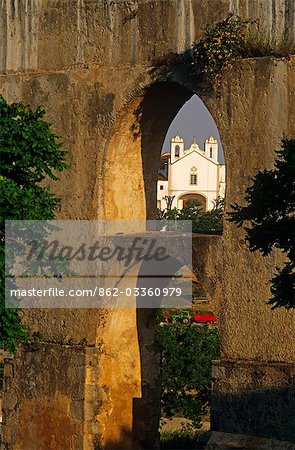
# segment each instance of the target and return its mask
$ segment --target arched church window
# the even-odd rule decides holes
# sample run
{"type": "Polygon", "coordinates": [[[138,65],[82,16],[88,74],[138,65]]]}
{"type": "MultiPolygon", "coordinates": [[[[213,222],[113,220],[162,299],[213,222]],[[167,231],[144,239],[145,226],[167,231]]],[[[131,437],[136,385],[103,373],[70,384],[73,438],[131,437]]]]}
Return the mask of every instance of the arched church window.
{"type": "Polygon", "coordinates": [[[175,157],[179,157],[180,155],[180,147],[181,146],[177,145],[175,147],[175,157]]]}
{"type": "Polygon", "coordinates": [[[214,157],[213,156],[213,149],[214,148],[210,147],[210,158],[214,157]]]}

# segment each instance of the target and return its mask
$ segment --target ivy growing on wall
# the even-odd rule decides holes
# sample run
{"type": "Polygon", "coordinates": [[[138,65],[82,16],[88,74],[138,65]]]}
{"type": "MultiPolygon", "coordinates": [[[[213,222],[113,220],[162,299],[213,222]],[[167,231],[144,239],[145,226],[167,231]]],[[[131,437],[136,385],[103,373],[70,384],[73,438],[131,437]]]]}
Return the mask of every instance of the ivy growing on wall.
{"type": "Polygon", "coordinates": [[[176,80],[180,77],[186,78],[191,83],[196,81],[199,89],[201,86],[209,88],[219,83],[223,74],[229,70],[233,66],[233,62],[243,58],[260,57],[268,55],[278,57],[288,57],[295,52],[294,44],[286,41],[276,42],[271,39],[266,31],[260,28],[259,24],[259,20],[243,19],[230,13],[226,18],[216,23],[206,26],[199,41],[195,43],[185,51],[180,54],[176,53],[167,54],[155,62],[152,72],[158,79],[169,79],[176,80]]]}
{"type": "Polygon", "coordinates": [[[212,84],[217,83],[223,73],[232,67],[232,62],[241,58],[245,55],[247,43],[246,36],[247,25],[254,22],[249,20],[243,20],[231,14],[223,20],[211,26],[206,27],[200,41],[193,46],[193,62],[196,72],[203,81],[207,81],[212,84]]]}

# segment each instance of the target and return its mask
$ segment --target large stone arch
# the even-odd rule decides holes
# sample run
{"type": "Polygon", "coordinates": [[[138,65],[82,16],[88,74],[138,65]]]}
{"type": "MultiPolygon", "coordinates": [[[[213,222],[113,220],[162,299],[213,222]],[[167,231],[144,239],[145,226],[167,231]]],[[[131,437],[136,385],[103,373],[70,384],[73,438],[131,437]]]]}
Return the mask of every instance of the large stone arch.
{"type": "MultiPolygon", "coordinates": [[[[40,103],[45,106],[48,118],[68,149],[71,167],[62,177],[56,189],[62,199],[61,218],[134,218],[152,213],[145,199],[152,198],[152,192],[142,192],[153,184],[154,168],[137,174],[141,194],[134,193],[138,211],[122,210],[118,201],[122,182],[111,182],[112,164],[120,164],[115,153],[117,139],[123,130],[128,133],[132,115],[144,102],[153,109],[156,104],[149,74],[155,60],[172,52],[184,52],[201,33],[202,25],[222,18],[231,10],[245,17],[260,18],[269,36],[286,36],[294,43],[294,6],[283,0],[273,1],[271,10],[269,1],[195,0],[153,0],[145,2],[65,1],[34,1],[1,2],[3,25],[1,29],[1,91],[9,101],[22,100],[35,106],[40,103]]],[[[291,385],[295,362],[294,345],[294,313],[283,310],[271,311],[266,302],[269,297],[269,279],[281,259],[278,252],[265,259],[248,251],[242,231],[227,222],[223,237],[194,238],[195,270],[207,279],[213,296],[222,288],[221,327],[222,358],[214,367],[213,431],[252,433],[294,441],[294,428],[288,421],[293,409],[291,385]],[[274,403],[277,415],[268,414],[274,403]],[[253,402],[259,402],[259,410],[252,409],[253,402]]],[[[101,420],[112,408],[109,392],[115,381],[110,378],[108,383],[100,383],[102,370],[108,376],[108,367],[102,363],[110,315],[104,311],[34,311],[26,318],[34,330],[43,332],[44,341],[23,346],[15,358],[6,358],[4,408],[4,445],[8,448],[42,447],[51,445],[53,438],[60,448],[93,449],[104,443],[107,435],[113,434],[129,447],[131,440],[133,391],[122,389],[122,400],[130,411],[120,437],[120,417],[114,429],[101,420]]],[[[227,165],[227,204],[243,201],[244,190],[258,168],[272,167],[274,155],[273,150],[279,147],[281,137],[295,135],[295,59],[288,60],[265,57],[237,62],[232,70],[212,92],[200,94],[217,123],[223,143],[227,165]]],[[[145,161],[139,148],[152,141],[148,127],[133,143],[138,163],[149,169],[149,160],[145,161]]],[[[192,86],[174,74],[175,90],[194,92],[192,86]]],[[[127,328],[132,331],[128,339],[138,349],[133,316],[127,328]]],[[[168,113],[172,117],[176,106],[170,104],[168,113]]],[[[160,124],[163,132],[166,125],[164,118],[160,124]]],[[[150,127],[155,125],[152,120],[146,120],[150,127]]],[[[185,97],[179,96],[179,107],[185,97]]],[[[133,386],[139,381],[135,376],[133,386]]],[[[154,141],[155,148],[161,141],[154,141]]]]}
{"type": "MultiPolygon", "coordinates": [[[[294,316],[285,310],[273,311],[267,306],[266,301],[269,297],[268,281],[271,275],[272,258],[280,262],[279,254],[263,260],[260,256],[250,254],[242,240],[242,232],[237,230],[232,224],[226,222],[224,237],[210,248],[211,265],[202,267],[214,297],[220,278],[223,292],[220,314],[222,335],[221,339],[224,362],[216,364],[214,371],[216,389],[221,389],[221,394],[214,392],[213,429],[220,431],[252,431],[240,416],[240,423],[233,425],[230,418],[232,414],[236,415],[245,400],[250,415],[256,415],[250,405],[251,399],[265,399],[270,405],[272,393],[277,400],[277,392],[282,390],[282,397],[292,395],[287,377],[281,376],[288,366],[286,357],[288,352],[284,341],[290,337],[281,338],[286,325],[289,333],[293,334],[294,316]],[[271,323],[278,331],[274,334],[268,333],[265,340],[261,339],[259,327],[252,325],[249,330],[249,320],[256,320],[257,316],[264,317],[264,323],[271,323]],[[269,380],[260,386],[258,395],[255,377],[257,371],[269,380]],[[277,367],[278,374],[274,375],[272,366],[267,365],[266,360],[272,360],[277,367]],[[247,387],[242,387],[238,380],[242,373],[247,387]],[[258,264],[260,269],[258,278],[255,268],[258,264]],[[287,363],[283,368],[280,364],[282,360],[287,363]],[[231,380],[228,367],[234,376],[231,380]],[[248,341],[244,333],[247,328],[248,341]],[[238,311],[243,310],[242,318],[238,311]],[[217,271],[222,271],[222,277],[217,271]]],[[[237,199],[243,200],[244,187],[250,182],[251,176],[258,168],[270,167],[273,159],[273,150],[279,147],[281,138],[286,134],[291,136],[292,125],[290,121],[290,111],[286,112],[286,122],[280,122],[274,112],[277,98],[283,94],[285,87],[288,91],[291,85],[283,81],[289,70],[283,61],[277,62],[265,58],[261,60],[249,60],[236,64],[235,71],[227,76],[220,88],[204,95],[192,81],[180,80],[176,83],[164,82],[147,87],[145,96],[137,100],[136,107],[131,103],[131,109],[124,118],[129,117],[129,124],[124,123],[123,132],[129,131],[131,137],[135,127],[138,133],[130,145],[139,157],[137,161],[138,174],[141,178],[141,193],[145,185],[145,193],[142,197],[146,203],[153,198],[152,186],[154,185],[157,156],[145,151],[150,148],[149,142],[157,141],[158,153],[164,135],[148,132],[162,127],[163,133],[171,119],[161,123],[162,112],[157,110],[157,100],[165,98],[166,92],[180,92],[180,104],[194,92],[200,95],[216,121],[224,147],[227,170],[227,187],[226,208],[237,199]],[[267,98],[257,106],[255,97],[259,94],[261,77],[268,80],[267,98]],[[266,106],[270,101],[273,109],[267,113],[275,120],[275,129],[266,128],[264,119],[266,106]],[[261,128],[257,127],[252,114],[255,108],[261,128]],[[281,86],[274,88],[274,83],[269,78],[275,77],[281,86]],[[257,152],[256,141],[264,148],[263,152],[257,152]],[[145,130],[145,112],[147,116],[147,134],[145,130]],[[250,100],[246,101],[244,96],[248,95],[251,89],[250,100]],[[145,166],[150,169],[145,177],[145,166]],[[137,121],[138,110],[141,121],[137,121]],[[240,104],[238,96],[243,99],[240,104]]],[[[277,435],[280,439],[294,439],[279,420],[276,425],[277,435]]],[[[252,424],[255,420],[255,433],[267,435],[263,424],[259,432],[258,417],[252,417],[252,424]]],[[[174,104],[171,109],[171,118],[177,111],[174,104]]],[[[144,202],[148,218],[150,209],[144,202]]],[[[284,409],[283,399],[279,407],[284,409]]],[[[126,184],[126,179],[122,176],[122,182],[126,184]]]]}
{"type": "MultiPolygon", "coordinates": [[[[142,220],[154,218],[156,207],[156,182],[161,149],[167,131],[173,119],[183,105],[194,93],[185,83],[167,81],[153,82],[147,75],[146,86],[139,89],[129,98],[115,120],[105,144],[103,171],[103,203],[105,218],[109,220],[142,220]]],[[[116,370],[116,384],[111,386],[109,375],[100,380],[100,384],[109,384],[109,395],[113,402],[106,405],[106,409],[100,419],[105,429],[105,442],[107,446],[122,442],[124,433],[130,446],[133,438],[149,448],[156,445],[159,421],[158,411],[159,407],[159,388],[156,383],[159,372],[159,355],[153,346],[155,317],[156,310],[139,308],[136,313],[122,310],[108,315],[104,329],[103,338],[107,349],[106,358],[102,355],[101,363],[109,366],[108,373],[116,370]],[[129,341],[124,341],[128,349],[120,348],[120,355],[115,349],[116,336],[120,342],[120,335],[129,336],[129,341]],[[121,398],[124,391],[132,402],[124,409],[121,398]],[[114,316],[120,319],[120,326],[114,329],[114,316]],[[134,351],[130,353],[127,343],[133,346],[134,351]],[[119,369],[120,360],[125,369],[119,369]],[[131,382],[126,384],[127,373],[131,382]],[[107,409],[113,411],[105,416],[107,409]],[[138,355],[140,355],[140,366],[138,366],[138,355]]],[[[195,246],[198,262],[195,266],[195,271],[201,279],[206,277],[206,257],[213,252],[216,256],[219,239],[213,237],[211,241],[206,238],[199,238],[199,245],[195,246]]],[[[217,280],[218,275],[216,270],[213,276],[214,281],[209,288],[209,295],[217,298],[219,286],[217,280]]],[[[219,263],[217,257],[212,266],[213,273],[219,263]]]]}

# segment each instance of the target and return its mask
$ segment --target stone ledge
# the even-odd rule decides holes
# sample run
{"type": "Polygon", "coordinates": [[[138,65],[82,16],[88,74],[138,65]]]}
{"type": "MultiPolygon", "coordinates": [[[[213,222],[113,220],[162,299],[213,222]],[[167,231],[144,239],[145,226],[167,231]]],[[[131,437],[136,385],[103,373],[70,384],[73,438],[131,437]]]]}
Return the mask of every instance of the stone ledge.
{"type": "Polygon", "coordinates": [[[207,450],[226,450],[230,449],[255,450],[295,450],[295,444],[290,442],[282,441],[275,440],[262,437],[239,434],[226,433],[218,432],[213,431],[211,436],[205,448],[207,450]]]}

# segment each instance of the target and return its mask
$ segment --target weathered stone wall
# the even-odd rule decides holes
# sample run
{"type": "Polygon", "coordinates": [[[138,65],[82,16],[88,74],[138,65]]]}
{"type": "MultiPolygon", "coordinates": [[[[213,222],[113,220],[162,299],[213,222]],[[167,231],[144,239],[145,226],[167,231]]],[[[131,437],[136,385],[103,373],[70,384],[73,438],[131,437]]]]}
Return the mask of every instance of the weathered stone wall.
{"type": "MultiPolygon", "coordinates": [[[[275,266],[281,264],[282,256],[279,252],[273,252],[268,258],[262,258],[258,252],[249,253],[244,237],[244,232],[232,224],[225,223],[223,242],[223,307],[221,307],[221,329],[222,359],[213,371],[214,381],[214,392],[212,408],[212,430],[252,434],[259,436],[273,437],[294,442],[293,404],[294,388],[293,376],[295,356],[293,344],[295,335],[295,319],[293,310],[273,310],[265,303],[271,297],[269,279],[275,272],[275,266]],[[283,426],[280,417],[286,421],[283,426]]],[[[236,65],[235,70],[224,80],[215,98],[207,102],[218,125],[223,143],[227,165],[227,186],[226,199],[227,207],[234,202],[242,203],[245,189],[251,183],[251,176],[260,169],[272,167],[274,154],[273,149],[279,149],[281,138],[295,135],[294,85],[295,81],[294,62],[263,58],[243,62],[236,65]]]]}
{"type": "MultiPolygon", "coordinates": [[[[274,159],[274,149],[279,149],[281,138],[295,135],[295,107],[294,103],[295,61],[279,60],[268,58],[242,61],[222,84],[214,96],[206,101],[217,123],[223,144],[227,166],[227,185],[226,198],[227,208],[234,202],[242,203],[245,189],[251,182],[251,176],[261,169],[271,167],[274,159]]],[[[290,343],[290,339],[294,339],[294,312],[282,309],[273,311],[265,303],[271,297],[268,280],[274,273],[275,265],[280,263],[281,255],[275,252],[265,259],[258,252],[250,253],[244,240],[244,231],[226,221],[223,240],[224,260],[223,280],[225,308],[222,322],[223,343],[223,355],[228,358],[295,362],[295,349],[290,343]]]]}
{"type": "MultiPolygon", "coordinates": [[[[152,78],[149,72],[154,60],[172,51],[182,52],[200,35],[202,26],[225,16],[231,8],[243,16],[260,17],[270,36],[294,40],[294,2],[279,0],[206,0],[86,1],[5,0],[1,2],[0,53],[0,92],[10,101],[25,101],[33,105],[44,104],[49,120],[69,151],[70,168],[64,173],[55,188],[62,199],[60,218],[76,218],[141,219],[151,216],[155,196],[157,164],[165,133],[175,114],[194,91],[199,92],[193,81],[175,77],[177,84],[163,82],[151,87],[152,78]]],[[[90,403],[98,396],[97,408],[84,404],[83,420],[69,414],[69,440],[73,434],[79,436],[83,421],[83,448],[94,448],[102,439],[107,446],[111,439],[130,448],[133,439],[135,400],[142,396],[142,388],[148,380],[143,381],[135,314],[70,310],[66,311],[33,311],[27,319],[35,330],[42,331],[55,358],[46,360],[41,349],[36,354],[22,351],[13,364],[14,376],[8,389],[19,393],[17,411],[6,406],[5,440],[14,439],[9,448],[19,448],[16,443],[29,439],[17,415],[29,405],[50,418],[53,413],[47,409],[48,399],[58,395],[61,413],[54,416],[57,431],[63,419],[62,407],[69,407],[76,394],[74,384],[68,390],[61,388],[68,374],[61,370],[66,353],[69,367],[77,361],[82,364],[83,352],[94,351],[99,371],[94,375],[85,362],[85,373],[76,366],[72,373],[85,388],[90,403]],[[29,390],[23,385],[22,374],[29,370],[29,365],[40,381],[38,388],[29,390]],[[61,369],[50,393],[45,389],[51,367],[61,369]],[[77,344],[86,339],[86,350],[65,349],[66,344],[77,344]],[[125,346],[119,347],[121,339],[125,346]]],[[[295,135],[295,63],[285,59],[262,58],[238,62],[216,90],[201,96],[217,123],[223,144],[227,167],[227,207],[234,201],[242,201],[245,188],[256,170],[273,165],[274,149],[279,148],[281,137],[295,135]]],[[[229,359],[294,364],[294,313],[284,310],[272,311],[266,302],[269,297],[269,279],[281,257],[278,252],[264,259],[256,253],[250,254],[244,241],[244,233],[228,222],[219,248],[203,254],[208,264],[205,272],[214,276],[207,284],[216,299],[222,283],[223,292],[221,310],[222,366],[229,359]],[[220,254],[223,261],[219,270],[216,261],[220,261],[220,254]]],[[[142,335],[152,347],[152,319],[143,316],[142,335]]],[[[229,425],[221,416],[219,430],[226,424],[228,431],[247,431],[242,422],[229,425]]],[[[231,414],[243,407],[243,397],[239,402],[230,402],[231,414]]],[[[248,368],[249,388],[256,383],[253,370],[248,368]]],[[[42,440],[36,427],[35,440],[37,448],[42,448],[42,440]]],[[[216,386],[222,386],[223,370],[216,374],[216,386]]],[[[290,413],[290,404],[282,405],[282,412],[287,418],[290,413]]],[[[273,384],[266,376],[262,389],[272,388],[273,384]]],[[[271,434],[261,421],[260,434],[271,434]]],[[[245,406],[245,413],[251,421],[252,410],[245,406]]],[[[237,379],[234,373],[227,386],[234,385],[237,379]]],[[[59,448],[68,448],[62,440],[59,448]]]]}
{"type": "Polygon", "coordinates": [[[238,448],[241,450],[256,450],[260,449],[283,450],[294,450],[294,444],[290,443],[290,442],[266,438],[259,436],[218,432],[214,431],[209,441],[206,446],[206,450],[229,450],[233,448],[238,448]]]}
{"type": "Polygon", "coordinates": [[[261,27],[269,38],[280,43],[283,38],[294,41],[295,31],[294,19],[295,9],[293,0],[117,0],[4,0],[1,4],[1,25],[0,36],[1,72],[55,71],[67,68],[77,64],[94,63],[104,67],[117,67],[123,64],[132,65],[150,61],[173,50],[180,52],[188,48],[200,34],[204,25],[221,19],[231,11],[245,18],[260,19],[261,27]]]}
{"type": "MultiPolygon", "coordinates": [[[[15,357],[6,358],[4,385],[4,398],[3,441],[7,449],[13,448],[21,450],[45,448],[68,449],[125,448],[154,448],[157,442],[159,421],[160,392],[158,380],[160,360],[159,350],[154,341],[156,309],[128,309],[101,310],[100,316],[94,311],[79,312],[75,310],[65,311],[36,310],[26,314],[26,319],[33,330],[42,330],[43,336],[40,342],[32,342],[21,346],[15,357]],[[88,326],[90,332],[81,339],[88,326]]],[[[193,268],[198,278],[203,282],[214,305],[220,304],[220,252],[221,236],[193,235],[193,268]]],[[[180,249],[176,245],[174,250],[181,260],[180,249]]],[[[136,277],[133,286],[138,286],[136,277]]],[[[129,279],[126,286],[132,287],[129,279]]]]}
{"type": "Polygon", "coordinates": [[[200,35],[203,25],[223,18],[231,10],[244,17],[261,18],[261,24],[272,38],[277,37],[278,43],[285,35],[291,42],[295,35],[294,2],[282,0],[209,0],[143,0],[139,1],[73,0],[64,1],[36,0],[6,0],[1,3],[0,50],[0,73],[10,75],[1,77],[1,90],[8,99],[23,99],[35,105],[42,103],[47,107],[48,116],[70,150],[71,169],[63,176],[64,186],[71,184],[71,190],[60,188],[63,200],[62,209],[63,218],[94,217],[101,213],[97,211],[101,174],[104,169],[101,165],[104,145],[111,127],[126,102],[140,86],[145,84],[143,75],[154,60],[168,53],[187,49],[200,35]],[[95,168],[96,177],[90,172],[89,167],[95,168]],[[92,196],[85,196],[86,191],[91,192],[92,196]]]}
{"type": "Polygon", "coordinates": [[[5,360],[4,383],[5,392],[3,422],[3,438],[4,448],[26,449],[55,448],[83,448],[84,432],[85,373],[85,364],[86,360],[85,349],[80,347],[60,346],[43,343],[23,346],[21,350],[21,358],[5,360]],[[9,424],[18,423],[17,431],[13,426],[6,426],[7,420],[9,424]],[[58,447],[54,446],[58,443],[58,447]]]}

